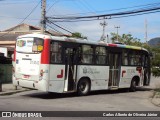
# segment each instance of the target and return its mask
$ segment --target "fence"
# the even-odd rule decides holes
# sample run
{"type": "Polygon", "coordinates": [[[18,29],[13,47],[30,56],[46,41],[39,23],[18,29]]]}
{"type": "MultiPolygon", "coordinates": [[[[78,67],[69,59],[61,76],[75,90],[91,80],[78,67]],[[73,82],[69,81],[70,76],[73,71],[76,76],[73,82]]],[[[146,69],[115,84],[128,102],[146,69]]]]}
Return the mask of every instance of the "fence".
{"type": "Polygon", "coordinates": [[[0,64],[0,82],[3,83],[11,83],[12,81],[12,64],[0,64]]]}

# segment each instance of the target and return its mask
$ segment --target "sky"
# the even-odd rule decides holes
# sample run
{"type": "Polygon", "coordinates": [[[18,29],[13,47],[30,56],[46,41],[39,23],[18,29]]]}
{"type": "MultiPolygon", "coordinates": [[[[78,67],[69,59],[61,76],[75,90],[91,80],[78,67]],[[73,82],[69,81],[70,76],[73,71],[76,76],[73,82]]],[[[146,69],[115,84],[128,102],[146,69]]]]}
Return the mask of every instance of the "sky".
{"type": "MultiPolygon", "coordinates": [[[[151,4],[155,3],[156,7],[160,6],[160,1],[158,0],[46,0],[47,2],[47,6],[46,10],[47,14],[46,16],[48,17],[52,16],[56,17],[73,16],[84,16],[97,15],[106,14],[131,10],[137,9],[138,8],[134,6],[139,6],[144,5],[151,4]],[[123,9],[125,8],[130,8],[128,9],[123,9]]],[[[41,11],[41,5],[40,0],[0,0],[0,31],[13,27],[23,22],[29,24],[33,25],[38,26],[40,25],[41,11]],[[29,13],[33,10],[34,9],[34,10],[30,16],[25,20],[23,19],[30,14],[29,13]],[[36,9],[33,8],[38,5],[36,9]]],[[[133,35],[133,37],[137,38],[141,40],[141,42],[145,42],[144,38],[145,34],[145,20],[147,20],[147,24],[148,24],[147,28],[148,34],[148,40],[152,39],[150,38],[160,37],[160,12],[156,13],[143,15],[140,16],[136,16],[123,18],[112,19],[108,19],[106,20],[107,24],[105,32],[105,35],[109,34],[109,38],[111,32],[116,32],[116,30],[115,26],[120,26],[119,30],[119,34],[127,34],[129,33],[133,35]]],[[[80,32],[90,40],[97,41],[99,40],[102,34],[102,26],[100,26],[100,22],[102,22],[102,20],[98,21],[94,21],[74,22],[61,22],[55,23],[72,32],[80,32]]],[[[66,34],[70,34],[58,28],[53,25],[51,25],[53,28],[57,30],[66,34]]]]}

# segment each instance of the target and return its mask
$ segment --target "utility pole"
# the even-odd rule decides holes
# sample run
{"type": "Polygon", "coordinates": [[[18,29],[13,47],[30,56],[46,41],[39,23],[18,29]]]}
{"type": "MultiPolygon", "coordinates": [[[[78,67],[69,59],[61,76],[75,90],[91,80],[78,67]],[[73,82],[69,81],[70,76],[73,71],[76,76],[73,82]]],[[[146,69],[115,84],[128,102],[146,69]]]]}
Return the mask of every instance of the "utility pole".
{"type": "Polygon", "coordinates": [[[105,28],[107,25],[106,20],[105,22],[105,18],[104,21],[101,23],[100,24],[103,28],[102,35],[100,39],[100,41],[105,41],[105,37],[106,39],[105,34],[105,28]]]}
{"type": "Polygon", "coordinates": [[[117,30],[117,40],[119,43],[118,36],[118,29],[121,27],[119,26],[115,26],[115,27],[117,30]]]}
{"type": "Polygon", "coordinates": [[[110,43],[109,39],[109,35],[107,33],[107,43],[110,43]]]}
{"type": "Polygon", "coordinates": [[[41,0],[41,10],[42,8],[41,15],[41,33],[44,34],[46,29],[46,0],[41,0]]]}
{"type": "Polygon", "coordinates": [[[147,44],[148,40],[148,34],[147,25],[148,27],[147,19],[145,19],[145,40],[147,44]]]}

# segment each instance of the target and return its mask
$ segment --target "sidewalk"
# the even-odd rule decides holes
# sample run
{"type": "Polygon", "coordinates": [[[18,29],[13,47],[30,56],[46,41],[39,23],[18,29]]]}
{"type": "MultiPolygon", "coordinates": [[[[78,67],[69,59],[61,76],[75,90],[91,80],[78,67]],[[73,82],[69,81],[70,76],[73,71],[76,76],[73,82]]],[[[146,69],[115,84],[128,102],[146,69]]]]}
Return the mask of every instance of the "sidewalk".
{"type": "Polygon", "coordinates": [[[7,84],[2,84],[2,92],[0,92],[0,96],[5,95],[10,95],[15,93],[22,92],[27,90],[29,89],[23,88],[18,86],[16,90],[16,87],[11,83],[5,83],[7,84]]]}

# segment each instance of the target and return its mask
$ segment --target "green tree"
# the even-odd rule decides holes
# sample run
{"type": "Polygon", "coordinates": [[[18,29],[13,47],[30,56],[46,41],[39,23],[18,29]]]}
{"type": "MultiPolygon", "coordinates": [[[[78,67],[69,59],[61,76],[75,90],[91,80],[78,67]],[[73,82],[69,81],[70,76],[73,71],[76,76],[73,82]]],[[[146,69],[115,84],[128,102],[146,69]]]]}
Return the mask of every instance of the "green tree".
{"type": "Polygon", "coordinates": [[[157,77],[160,76],[160,48],[156,47],[152,47],[151,49],[153,54],[152,66],[152,70],[153,76],[157,77]]]}
{"type": "Polygon", "coordinates": [[[81,33],[77,32],[73,33],[72,32],[72,37],[84,39],[87,39],[87,37],[82,35],[81,33]]]}
{"type": "Polygon", "coordinates": [[[118,39],[118,41],[127,45],[141,46],[142,46],[142,42],[141,44],[140,39],[136,38],[135,38],[130,34],[122,34],[121,36],[116,34],[117,33],[111,33],[111,38],[112,42],[117,41],[117,37],[118,39]]]}

